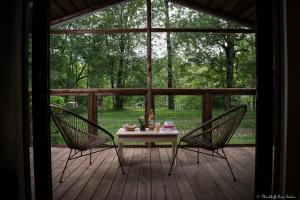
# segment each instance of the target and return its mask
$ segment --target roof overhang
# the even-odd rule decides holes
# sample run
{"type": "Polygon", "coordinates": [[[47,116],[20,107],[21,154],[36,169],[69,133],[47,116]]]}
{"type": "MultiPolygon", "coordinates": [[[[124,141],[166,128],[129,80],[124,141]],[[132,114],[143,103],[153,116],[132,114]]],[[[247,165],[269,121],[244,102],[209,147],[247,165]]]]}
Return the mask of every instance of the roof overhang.
{"type": "MultiPolygon", "coordinates": [[[[171,2],[210,14],[224,19],[233,21],[250,28],[255,28],[256,4],[255,0],[168,0],[171,2]]],[[[88,15],[100,10],[108,8],[113,6],[131,1],[132,0],[51,0],[51,20],[50,24],[52,29],[53,28],[65,23],[69,22],[83,16],[88,15]]],[[[29,18],[31,18],[32,8],[32,1],[30,4],[29,18]]]]}

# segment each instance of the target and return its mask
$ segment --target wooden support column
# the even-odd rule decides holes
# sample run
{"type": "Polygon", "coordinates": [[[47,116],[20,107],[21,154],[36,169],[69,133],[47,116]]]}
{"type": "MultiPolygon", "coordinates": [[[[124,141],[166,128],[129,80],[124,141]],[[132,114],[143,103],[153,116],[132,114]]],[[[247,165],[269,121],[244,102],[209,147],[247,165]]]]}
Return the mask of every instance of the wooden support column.
{"type": "Polygon", "coordinates": [[[40,0],[33,0],[32,25],[33,23],[32,32],[32,112],[33,134],[34,175],[35,191],[35,199],[40,200],[38,199],[52,200],[52,186],[51,149],[50,126],[49,124],[50,120],[49,92],[50,85],[49,76],[50,78],[49,49],[50,9],[50,0],[38,1],[40,0]]]}
{"type": "MultiPolygon", "coordinates": [[[[96,97],[95,93],[89,93],[88,98],[88,120],[96,124],[97,124],[97,95],[96,97]]],[[[95,129],[91,127],[89,127],[89,133],[95,133],[95,129]]]]}
{"type": "Polygon", "coordinates": [[[212,96],[208,93],[204,93],[202,96],[202,123],[206,123],[205,122],[210,120],[211,118],[212,120],[212,102],[210,96],[212,96]]]}
{"type": "MultiPolygon", "coordinates": [[[[210,93],[204,93],[202,96],[202,123],[204,123],[212,119],[212,104],[211,97],[210,93]]],[[[206,126],[202,129],[205,130],[209,129],[211,128],[211,124],[206,126]]],[[[212,140],[211,134],[210,137],[206,138],[210,141],[212,140]]]]}
{"type": "MultiPolygon", "coordinates": [[[[152,51],[151,32],[152,27],[151,22],[151,0],[147,0],[147,105],[147,117],[146,119],[148,124],[148,119],[150,111],[150,109],[153,109],[153,105],[152,86],[152,51]]],[[[155,144],[153,143],[146,143],[146,146],[150,147],[155,144]]]]}
{"type": "Polygon", "coordinates": [[[144,103],[145,113],[144,118],[145,116],[145,122],[147,128],[149,124],[148,122],[148,118],[149,114],[148,109],[148,104],[147,93],[145,96],[144,103]]]}
{"type": "MultiPolygon", "coordinates": [[[[152,55],[151,36],[151,0],[147,0],[147,110],[149,115],[152,104],[152,55]]],[[[148,115],[146,119],[147,121],[148,117],[148,115]]]]}

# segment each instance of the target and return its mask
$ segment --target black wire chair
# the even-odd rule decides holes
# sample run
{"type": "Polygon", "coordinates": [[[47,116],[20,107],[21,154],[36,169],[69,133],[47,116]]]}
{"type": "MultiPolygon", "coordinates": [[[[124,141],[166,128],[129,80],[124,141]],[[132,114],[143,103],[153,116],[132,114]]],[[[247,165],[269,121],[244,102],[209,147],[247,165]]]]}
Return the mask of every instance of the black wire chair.
{"type": "Polygon", "coordinates": [[[114,141],[114,137],[111,133],[99,126],[82,117],[75,113],[64,108],[59,107],[54,105],[50,105],[51,109],[50,116],[60,132],[66,144],[71,150],[68,157],[64,168],[59,182],[61,183],[65,171],[69,160],[75,159],[84,156],[90,156],[90,165],[92,162],[92,154],[105,150],[112,148],[116,150],[117,155],[122,172],[124,174],[123,167],[114,141]],[[101,148],[100,150],[92,151],[93,148],[101,148]],[[83,152],[89,150],[89,153],[85,153],[83,152]]]}
{"type": "Polygon", "coordinates": [[[182,136],[179,141],[174,158],[173,158],[171,166],[168,174],[170,175],[179,148],[191,151],[197,152],[197,162],[199,165],[199,155],[200,153],[220,158],[225,159],[227,163],[233,177],[234,181],[236,181],[236,178],[229,163],[224,151],[223,148],[226,147],[233,135],[244,116],[247,110],[247,105],[241,105],[234,108],[211,120],[204,123],[199,127],[182,136]],[[212,154],[207,153],[198,151],[201,148],[212,152],[212,154]],[[197,147],[197,151],[186,147],[191,146],[197,147]],[[219,148],[222,152],[222,154],[219,153],[219,148]]]}

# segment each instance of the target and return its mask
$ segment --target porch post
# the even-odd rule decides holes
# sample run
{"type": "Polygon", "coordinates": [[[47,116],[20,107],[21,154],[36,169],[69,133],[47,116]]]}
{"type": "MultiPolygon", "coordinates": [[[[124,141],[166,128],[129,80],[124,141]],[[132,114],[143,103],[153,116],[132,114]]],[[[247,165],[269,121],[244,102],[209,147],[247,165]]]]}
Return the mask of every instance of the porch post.
{"type": "MultiPolygon", "coordinates": [[[[147,0],[147,110],[148,112],[146,113],[150,113],[150,111],[152,104],[152,55],[151,36],[151,0],[147,0]]],[[[145,120],[149,119],[148,118],[148,114],[147,117],[145,120]]]]}
{"type": "Polygon", "coordinates": [[[49,80],[50,74],[49,65],[49,40],[50,18],[50,1],[46,0],[42,1],[34,0],[33,12],[32,43],[32,97],[33,133],[34,165],[35,195],[35,199],[52,199],[52,186],[51,163],[51,151],[50,128],[49,123],[50,119],[49,94],[50,89],[49,80]]]}
{"type": "Polygon", "coordinates": [[[211,95],[208,93],[206,93],[202,95],[202,123],[203,123],[210,120],[211,118],[212,120],[212,108],[211,95]]]}
{"type": "MultiPolygon", "coordinates": [[[[89,92],[88,99],[88,120],[96,124],[97,124],[97,97],[94,92],[90,93],[89,92]]],[[[95,133],[95,129],[94,128],[89,126],[89,133],[95,133]]]]}
{"type": "MultiPolygon", "coordinates": [[[[204,93],[202,96],[202,123],[204,123],[212,119],[212,107],[211,94],[209,93],[204,93]]],[[[204,130],[210,129],[208,128],[211,128],[211,124],[206,126],[205,125],[204,130]]],[[[212,141],[212,139],[211,134],[209,138],[206,138],[210,141],[212,141]]]]}

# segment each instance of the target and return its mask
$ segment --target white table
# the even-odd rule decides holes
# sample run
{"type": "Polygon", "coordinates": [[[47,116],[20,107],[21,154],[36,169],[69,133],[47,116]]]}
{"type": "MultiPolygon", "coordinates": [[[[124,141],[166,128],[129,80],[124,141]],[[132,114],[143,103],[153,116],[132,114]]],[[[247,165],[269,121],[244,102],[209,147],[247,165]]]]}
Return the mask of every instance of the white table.
{"type": "MultiPolygon", "coordinates": [[[[160,132],[151,131],[147,128],[144,132],[139,130],[141,129],[137,128],[133,131],[127,131],[123,128],[120,128],[117,133],[118,139],[118,151],[121,159],[123,159],[123,144],[126,142],[171,142],[172,144],[172,155],[174,159],[176,149],[177,141],[177,137],[179,133],[178,130],[174,129],[170,129],[160,128],[160,132]]],[[[175,165],[176,163],[176,158],[175,160],[175,165]]]]}

